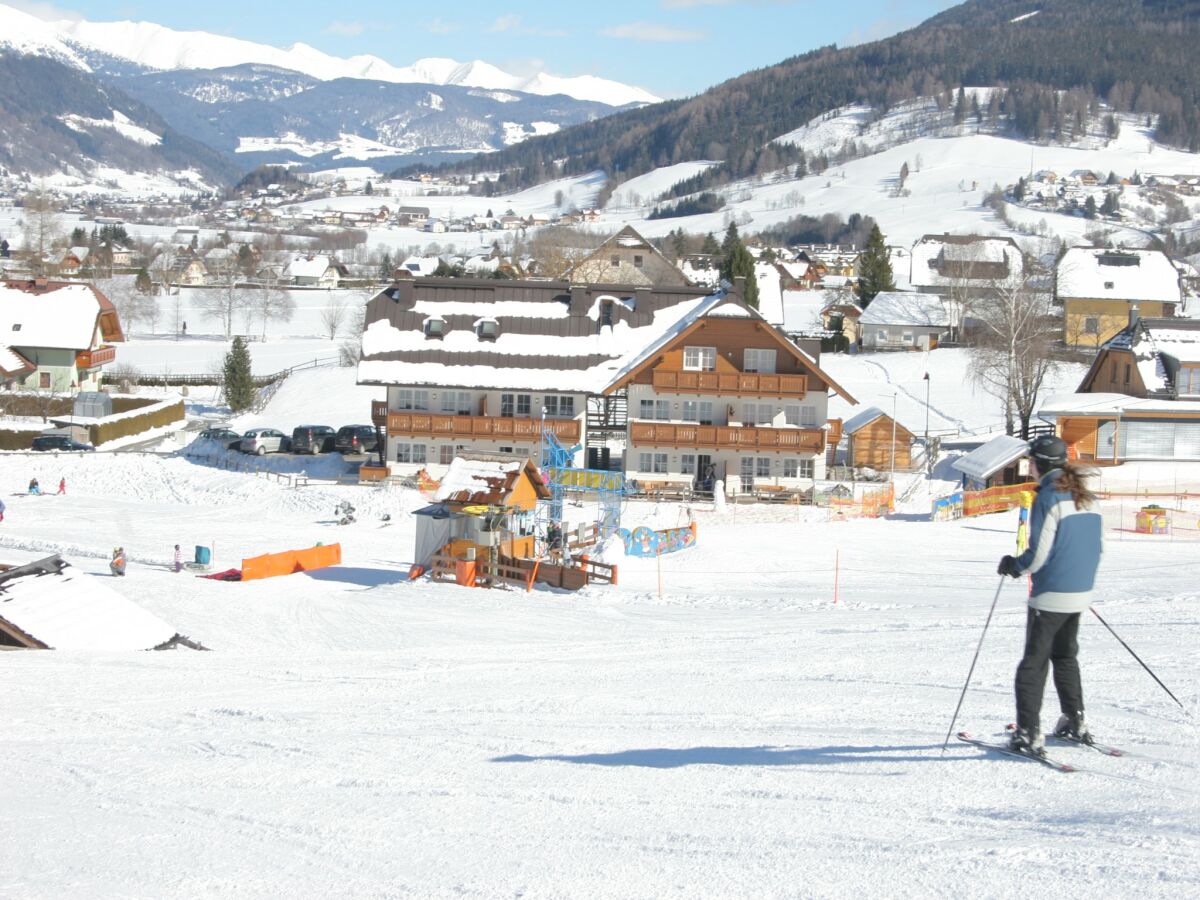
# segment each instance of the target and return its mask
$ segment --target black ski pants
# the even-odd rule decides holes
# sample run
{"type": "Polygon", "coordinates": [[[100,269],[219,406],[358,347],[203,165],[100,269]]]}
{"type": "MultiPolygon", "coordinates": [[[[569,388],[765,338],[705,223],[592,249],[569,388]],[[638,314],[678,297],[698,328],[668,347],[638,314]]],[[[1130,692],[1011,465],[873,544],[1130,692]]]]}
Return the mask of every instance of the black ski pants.
{"type": "Polygon", "coordinates": [[[1015,682],[1018,728],[1027,729],[1030,734],[1037,734],[1040,727],[1040,714],[1048,668],[1053,662],[1053,677],[1062,712],[1071,716],[1084,710],[1079,666],[1077,661],[1078,645],[1077,641],[1080,613],[1058,613],[1035,610],[1031,606],[1028,610],[1024,655],[1017,668],[1015,682]]]}

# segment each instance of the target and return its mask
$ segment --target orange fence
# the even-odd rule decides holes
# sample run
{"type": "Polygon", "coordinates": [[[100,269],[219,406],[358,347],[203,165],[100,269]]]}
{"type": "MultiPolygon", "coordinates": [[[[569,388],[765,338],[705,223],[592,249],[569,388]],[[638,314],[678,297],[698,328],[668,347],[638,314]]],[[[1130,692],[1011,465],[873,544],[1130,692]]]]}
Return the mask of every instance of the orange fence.
{"type": "Polygon", "coordinates": [[[1036,482],[1029,482],[1024,484],[995,487],[979,491],[963,491],[963,516],[968,517],[1010,510],[1020,506],[1022,492],[1036,493],[1038,486],[1036,482]]]}
{"type": "Polygon", "coordinates": [[[852,497],[846,498],[830,496],[828,501],[829,509],[836,519],[850,518],[878,518],[894,510],[894,484],[890,483],[885,487],[877,490],[865,492],[861,497],[852,497]]]}
{"type": "Polygon", "coordinates": [[[341,550],[339,542],[329,545],[320,545],[305,550],[287,551],[242,560],[242,581],[287,575],[297,572],[313,570],[341,564],[341,550]]]}

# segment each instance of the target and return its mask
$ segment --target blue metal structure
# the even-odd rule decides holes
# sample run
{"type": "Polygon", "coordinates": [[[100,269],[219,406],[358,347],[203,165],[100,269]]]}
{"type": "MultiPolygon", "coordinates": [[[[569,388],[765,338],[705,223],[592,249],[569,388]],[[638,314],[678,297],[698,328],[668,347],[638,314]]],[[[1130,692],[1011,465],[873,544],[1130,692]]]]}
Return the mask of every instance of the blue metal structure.
{"type": "Polygon", "coordinates": [[[543,429],[541,469],[548,479],[548,486],[552,496],[547,508],[547,521],[562,523],[564,495],[569,491],[595,495],[599,507],[597,518],[601,539],[606,539],[620,529],[621,505],[626,490],[624,473],[603,470],[578,468],[571,465],[575,453],[581,449],[581,445],[564,449],[553,432],[543,429]]]}

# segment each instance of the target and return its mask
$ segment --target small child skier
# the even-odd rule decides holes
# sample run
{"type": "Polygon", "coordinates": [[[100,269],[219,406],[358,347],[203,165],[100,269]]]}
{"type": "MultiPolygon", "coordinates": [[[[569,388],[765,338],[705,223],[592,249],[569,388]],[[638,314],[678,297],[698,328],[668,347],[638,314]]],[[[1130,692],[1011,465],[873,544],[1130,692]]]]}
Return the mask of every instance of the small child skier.
{"type": "Polygon", "coordinates": [[[66,486],[65,477],[61,477],[59,483],[57,493],[59,495],[66,495],[66,486]]]}
{"type": "Polygon", "coordinates": [[[41,495],[40,486],[36,477],[30,480],[28,487],[28,494],[41,495]]]}

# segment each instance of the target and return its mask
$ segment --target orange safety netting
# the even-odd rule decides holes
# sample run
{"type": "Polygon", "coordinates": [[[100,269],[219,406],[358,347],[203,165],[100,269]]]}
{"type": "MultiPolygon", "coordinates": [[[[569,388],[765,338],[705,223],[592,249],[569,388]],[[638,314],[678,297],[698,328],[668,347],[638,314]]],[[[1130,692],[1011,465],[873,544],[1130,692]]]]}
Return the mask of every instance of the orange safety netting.
{"type": "Polygon", "coordinates": [[[313,570],[341,564],[341,550],[339,542],[328,545],[320,545],[304,550],[296,550],[264,555],[242,560],[242,581],[287,575],[297,572],[313,570]]]}

